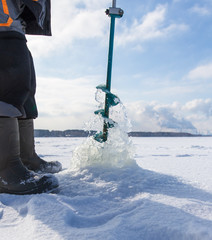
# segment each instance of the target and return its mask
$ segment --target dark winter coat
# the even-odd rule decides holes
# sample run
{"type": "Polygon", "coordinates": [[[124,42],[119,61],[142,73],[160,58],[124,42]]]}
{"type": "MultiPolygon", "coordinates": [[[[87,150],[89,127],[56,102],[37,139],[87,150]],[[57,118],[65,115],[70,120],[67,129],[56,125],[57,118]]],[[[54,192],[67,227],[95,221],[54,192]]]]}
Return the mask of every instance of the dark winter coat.
{"type": "Polygon", "coordinates": [[[38,114],[37,112],[37,108],[34,96],[36,89],[36,80],[34,66],[32,57],[27,47],[26,43],[26,39],[24,35],[18,32],[14,31],[7,31],[3,32],[0,32],[0,101],[10,104],[17,108],[22,114],[28,118],[36,118],[38,114]]]}
{"type": "Polygon", "coordinates": [[[50,10],[51,7],[50,0],[36,0],[38,1],[32,0],[22,0],[23,2],[26,6],[21,16],[26,23],[26,31],[25,29],[26,34],[45,35],[51,35],[51,15],[50,10]]]}
{"type": "Polygon", "coordinates": [[[1,102],[10,104],[17,108],[26,118],[37,118],[37,108],[34,96],[36,88],[36,80],[33,61],[31,54],[27,48],[25,34],[47,35],[51,35],[51,31],[50,22],[51,18],[50,11],[50,0],[0,0],[0,100],[1,102]]]}
{"type": "Polygon", "coordinates": [[[51,4],[50,0],[0,0],[0,32],[9,31],[16,31],[20,32],[24,34],[45,35],[51,35],[51,13],[50,15],[51,8],[51,4]]]}

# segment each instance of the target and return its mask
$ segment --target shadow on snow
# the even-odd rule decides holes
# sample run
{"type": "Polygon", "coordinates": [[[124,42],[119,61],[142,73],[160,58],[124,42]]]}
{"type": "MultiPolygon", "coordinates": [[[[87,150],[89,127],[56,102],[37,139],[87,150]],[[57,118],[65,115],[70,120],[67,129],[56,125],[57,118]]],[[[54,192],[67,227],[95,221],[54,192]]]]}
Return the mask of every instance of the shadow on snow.
{"type": "MultiPolygon", "coordinates": [[[[211,221],[194,215],[174,206],[167,205],[163,203],[155,201],[149,196],[162,195],[178,199],[189,199],[190,202],[197,203],[201,203],[207,205],[211,208],[212,198],[212,194],[184,183],[179,179],[175,177],[158,173],[140,168],[137,166],[121,169],[105,169],[92,167],[75,171],[71,171],[67,170],[61,173],[57,174],[60,182],[60,192],[58,195],[50,194],[46,194],[26,196],[18,196],[4,194],[0,195],[1,207],[12,207],[23,220],[30,216],[46,225],[51,229],[61,236],[61,239],[78,239],[140,239],[144,240],[177,239],[208,239],[212,236],[211,227],[211,221]]],[[[4,218],[4,214],[2,212],[0,220],[4,218]]]]}

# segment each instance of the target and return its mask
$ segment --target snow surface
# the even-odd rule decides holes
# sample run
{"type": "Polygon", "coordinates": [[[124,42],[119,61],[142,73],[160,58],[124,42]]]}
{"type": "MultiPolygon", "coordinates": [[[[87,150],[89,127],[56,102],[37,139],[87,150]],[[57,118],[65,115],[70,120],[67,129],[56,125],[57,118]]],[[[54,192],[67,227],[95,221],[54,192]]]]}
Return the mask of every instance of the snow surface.
{"type": "MultiPolygon", "coordinates": [[[[110,164],[98,164],[83,158],[77,163],[78,152],[88,151],[89,141],[84,138],[36,138],[36,146],[38,154],[47,160],[59,160],[63,165],[63,171],[57,174],[60,184],[60,194],[47,194],[20,196],[0,194],[0,240],[23,240],[27,239],[44,240],[49,239],[86,240],[90,239],[95,240],[170,240],[212,240],[212,180],[211,176],[212,166],[212,138],[200,137],[197,138],[131,138],[131,140],[136,149],[129,147],[134,154],[135,161],[125,152],[114,146],[120,154],[126,160],[123,165],[116,158],[116,164],[112,165],[114,159],[108,159],[110,164]]],[[[97,148],[89,147],[89,151],[93,154],[105,154],[97,148]]]]}

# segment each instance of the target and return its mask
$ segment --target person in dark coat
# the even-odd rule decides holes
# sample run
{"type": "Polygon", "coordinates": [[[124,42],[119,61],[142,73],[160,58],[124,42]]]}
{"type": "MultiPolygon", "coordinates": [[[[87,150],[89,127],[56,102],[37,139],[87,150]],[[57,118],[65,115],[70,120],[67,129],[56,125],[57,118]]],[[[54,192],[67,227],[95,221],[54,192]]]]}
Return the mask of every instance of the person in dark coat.
{"type": "Polygon", "coordinates": [[[51,36],[51,30],[50,0],[0,0],[0,193],[23,194],[50,192],[58,188],[58,181],[54,176],[46,173],[54,173],[58,172],[62,169],[62,165],[56,161],[48,162],[40,158],[35,152],[34,135],[34,127],[33,120],[38,117],[38,113],[35,99],[36,83],[36,79],[32,55],[28,49],[25,34],[42,35],[51,36]]]}

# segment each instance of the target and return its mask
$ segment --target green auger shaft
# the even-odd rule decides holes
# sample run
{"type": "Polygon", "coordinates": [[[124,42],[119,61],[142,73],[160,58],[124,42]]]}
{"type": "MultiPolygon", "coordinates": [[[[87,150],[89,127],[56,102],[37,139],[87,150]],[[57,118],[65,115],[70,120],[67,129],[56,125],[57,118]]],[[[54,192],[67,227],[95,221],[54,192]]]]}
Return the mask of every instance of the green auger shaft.
{"type": "MultiPolygon", "coordinates": [[[[109,91],[111,91],[111,86],[112,68],[113,52],[114,42],[115,24],[115,16],[111,16],[110,34],[109,45],[108,61],[107,74],[106,85],[106,89],[109,91]]],[[[104,114],[106,118],[109,118],[109,107],[110,107],[108,103],[108,95],[106,92],[105,99],[105,103],[104,114]]],[[[107,141],[108,129],[106,121],[104,119],[103,134],[103,141],[107,141]]]]}
{"type": "MultiPolygon", "coordinates": [[[[123,16],[123,10],[119,8],[116,8],[116,0],[113,0],[112,6],[113,7],[106,10],[106,14],[111,17],[110,30],[109,45],[108,60],[107,73],[106,84],[106,88],[110,93],[111,89],[111,85],[112,69],[113,53],[114,43],[115,25],[115,19],[123,16]]],[[[108,93],[106,93],[105,98],[105,103],[104,114],[105,118],[109,119],[109,110],[110,106],[109,101],[109,97],[110,97],[108,93]]],[[[108,129],[108,124],[106,120],[104,118],[103,135],[103,140],[104,142],[107,141],[108,129]]]]}

